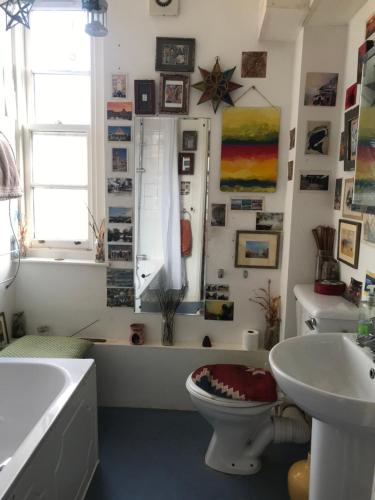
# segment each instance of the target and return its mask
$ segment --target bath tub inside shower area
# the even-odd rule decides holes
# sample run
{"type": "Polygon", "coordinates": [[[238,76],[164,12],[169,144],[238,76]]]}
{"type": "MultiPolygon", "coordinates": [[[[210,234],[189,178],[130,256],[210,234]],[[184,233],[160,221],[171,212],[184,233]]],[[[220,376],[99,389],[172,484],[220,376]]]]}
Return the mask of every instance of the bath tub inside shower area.
{"type": "Polygon", "coordinates": [[[0,362],[0,500],[25,500],[38,498],[52,500],[78,500],[83,499],[98,462],[96,382],[95,364],[93,360],[82,359],[2,358],[0,362]]]}

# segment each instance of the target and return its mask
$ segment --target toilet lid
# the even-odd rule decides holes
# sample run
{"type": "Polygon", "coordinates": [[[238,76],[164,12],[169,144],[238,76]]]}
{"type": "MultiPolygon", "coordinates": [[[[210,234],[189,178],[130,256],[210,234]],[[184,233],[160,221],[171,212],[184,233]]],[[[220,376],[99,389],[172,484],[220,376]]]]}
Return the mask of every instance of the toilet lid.
{"type": "Polygon", "coordinates": [[[202,366],[193,372],[191,379],[199,388],[208,394],[224,399],[240,401],[269,403],[277,400],[276,381],[270,372],[266,370],[243,365],[231,364],[217,364],[202,366]]]}

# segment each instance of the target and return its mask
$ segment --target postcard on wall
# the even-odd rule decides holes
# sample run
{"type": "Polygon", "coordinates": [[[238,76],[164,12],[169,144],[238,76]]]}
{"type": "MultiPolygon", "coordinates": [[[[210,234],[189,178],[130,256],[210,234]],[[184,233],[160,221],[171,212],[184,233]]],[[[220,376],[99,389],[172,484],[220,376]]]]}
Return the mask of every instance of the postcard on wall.
{"type": "Polygon", "coordinates": [[[229,300],[229,285],[225,284],[208,284],[206,285],[205,294],[205,299],[208,300],[229,300]]]}
{"type": "Polygon", "coordinates": [[[108,268],[107,269],[107,287],[133,287],[134,283],[134,270],[132,269],[108,268]]]}
{"type": "Polygon", "coordinates": [[[211,206],[211,226],[222,227],[226,226],[226,204],[220,204],[212,203],[211,206]]]}
{"type": "Polygon", "coordinates": [[[120,223],[131,224],[133,219],[133,212],[132,208],[126,207],[111,207],[111,205],[108,209],[109,219],[109,223],[120,223]]]}
{"type": "Polygon", "coordinates": [[[375,286],[375,273],[368,271],[366,271],[365,285],[364,289],[367,293],[369,290],[369,286],[375,286]]]}
{"type": "Polygon", "coordinates": [[[366,242],[375,244],[375,215],[373,214],[364,214],[363,221],[363,238],[366,242]]]}
{"type": "Polygon", "coordinates": [[[190,185],[191,185],[190,181],[181,181],[180,186],[180,195],[185,196],[190,194],[190,185]]]}
{"type": "Polygon", "coordinates": [[[263,198],[259,199],[243,199],[231,198],[231,210],[248,210],[261,211],[263,210],[264,200],[263,198]]]}
{"type": "Polygon", "coordinates": [[[305,155],[311,155],[313,154],[318,155],[328,155],[329,144],[329,140],[330,128],[331,122],[325,121],[307,121],[307,129],[305,149],[305,155]]]}
{"type": "Polygon", "coordinates": [[[294,149],[295,145],[296,129],[294,128],[289,132],[290,136],[290,141],[289,148],[290,150],[294,149]]]}
{"type": "Polygon", "coordinates": [[[128,101],[107,101],[107,120],[132,120],[132,112],[133,106],[132,102],[128,101]]]}
{"type": "Polygon", "coordinates": [[[278,157],[279,128],[280,120],[280,109],[275,107],[229,107],[223,109],[220,188],[223,192],[275,192],[277,185],[278,157]]]}
{"type": "Polygon", "coordinates": [[[132,245],[123,245],[109,244],[108,247],[108,259],[111,261],[121,261],[130,262],[133,260],[132,253],[132,245]]]}
{"type": "Polygon", "coordinates": [[[110,194],[127,193],[131,193],[132,191],[132,178],[108,178],[108,193],[110,194]]]}
{"type": "Polygon", "coordinates": [[[115,73],[117,74],[112,74],[112,97],[115,98],[126,98],[127,96],[127,87],[126,74],[120,73],[115,73]]]}
{"type": "Polygon", "coordinates": [[[134,288],[122,288],[115,287],[111,288],[107,288],[107,307],[134,307],[134,288]]]}
{"type": "Polygon", "coordinates": [[[266,78],[267,62],[267,52],[261,51],[251,51],[249,52],[242,52],[241,73],[241,78],[266,78]]]}
{"type": "Polygon", "coordinates": [[[256,217],[256,230],[283,231],[283,221],[284,215],[283,213],[267,212],[257,212],[256,217]]]}
{"type": "Polygon", "coordinates": [[[112,171],[115,172],[127,172],[128,168],[128,152],[127,148],[121,148],[113,147],[112,150],[112,159],[111,157],[112,165],[112,171]]]}
{"type": "Polygon", "coordinates": [[[336,102],[338,78],[338,73],[322,73],[308,72],[306,75],[305,95],[304,104],[310,106],[335,106],[336,102]]]}
{"type": "Polygon", "coordinates": [[[288,162],[288,181],[293,180],[294,161],[292,160],[288,162]]]}
{"type": "Polygon", "coordinates": [[[335,189],[334,202],[334,210],[341,210],[342,189],[342,183],[343,179],[341,178],[337,178],[339,179],[336,179],[335,189]]]}
{"type": "Polygon", "coordinates": [[[107,238],[108,242],[115,243],[132,243],[133,239],[133,230],[132,226],[127,226],[124,228],[115,227],[113,228],[108,228],[107,233],[107,238]]]}
{"type": "Polygon", "coordinates": [[[300,191],[328,191],[329,187],[329,175],[325,174],[314,173],[300,173],[300,191]]]}
{"type": "Polygon", "coordinates": [[[108,141],[115,142],[130,142],[131,140],[131,126],[108,126],[108,141]]]}
{"type": "Polygon", "coordinates": [[[349,218],[357,220],[362,220],[364,215],[360,212],[352,210],[353,199],[354,183],[354,177],[345,179],[344,189],[343,204],[342,213],[343,217],[349,218]]]}
{"type": "Polygon", "coordinates": [[[218,300],[210,300],[205,302],[205,320],[228,321],[233,321],[234,313],[234,302],[218,300]]]}

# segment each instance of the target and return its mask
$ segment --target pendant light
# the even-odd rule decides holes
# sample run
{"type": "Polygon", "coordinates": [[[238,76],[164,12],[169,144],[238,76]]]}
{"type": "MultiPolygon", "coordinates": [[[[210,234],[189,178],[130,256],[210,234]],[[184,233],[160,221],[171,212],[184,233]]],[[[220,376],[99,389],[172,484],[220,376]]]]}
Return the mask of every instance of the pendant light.
{"type": "Polygon", "coordinates": [[[82,9],[87,11],[87,23],[85,27],[85,32],[91,36],[98,37],[102,37],[108,35],[107,22],[107,13],[108,5],[106,0],[82,0],[82,9]]]}

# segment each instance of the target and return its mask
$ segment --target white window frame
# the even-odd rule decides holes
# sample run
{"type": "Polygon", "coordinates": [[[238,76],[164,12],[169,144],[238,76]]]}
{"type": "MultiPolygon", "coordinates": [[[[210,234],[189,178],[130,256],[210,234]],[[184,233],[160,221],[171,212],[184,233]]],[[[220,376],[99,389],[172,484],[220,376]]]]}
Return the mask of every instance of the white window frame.
{"type": "MultiPolygon", "coordinates": [[[[87,182],[88,206],[96,221],[100,221],[103,217],[104,207],[104,194],[99,192],[97,179],[100,175],[99,168],[100,160],[104,165],[102,148],[98,147],[103,137],[103,131],[97,126],[99,110],[98,97],[103,103],[103,85],[99,75],[99,69],[102,65],[102,40],[91,40],[90,46],[91,62],[90,72],[69,71],[60,74],[85,75],[90,74],[91,116],[90,125],[42,124],[30,123],[34,113],[34,97],[33,74],[27,65],[28,59],[27,55],[29,34],[28,30],[22,29],[21,34],[15,37],[14,43],[17,72],[17,97],[18,103],[20,151],[22,151],[24,188],[24,211],[30,237],[28,253],[29,257],[76,259],[92,260],[94,256],[94,236],[89,225],[89,213],[87,218],[88,230],[88,239],[78,244],[72,241],[37,240],[32,238],[34,234],[33,187],[38,186],[32,182],[32,134],[39,132],[63,133],[68,132],[87,135],[88,159],[88,178],[87,182]]],[[[61,187],[77,189],[83,186],[66,186],[61,187]]],[[[43,187],[55,187],[45,185],[43,187]]]]}

